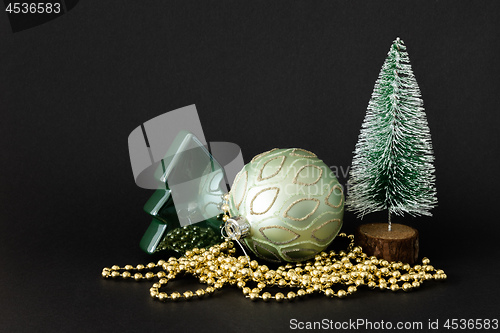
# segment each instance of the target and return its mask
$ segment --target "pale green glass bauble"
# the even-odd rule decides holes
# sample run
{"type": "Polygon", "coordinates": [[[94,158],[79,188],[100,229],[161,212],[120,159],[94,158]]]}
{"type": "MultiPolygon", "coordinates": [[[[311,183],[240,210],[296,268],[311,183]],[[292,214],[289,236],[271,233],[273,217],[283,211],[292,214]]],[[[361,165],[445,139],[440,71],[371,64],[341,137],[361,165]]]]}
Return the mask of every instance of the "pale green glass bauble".
{"type": "Polygon", "coordinates": [[[344,208],[344,197],[341,185],[329,167],[314,154],[302,149],[293,148],[289,149],[274,149],[256,156],[239,172],[230,191],[229,204],[231,216],[242,216],[250,225],[249,233],[242,240],[258,257],[275,262],[287,261],[292,262],[308,260],[326,248],[333,240],[341,228],[344,208]]]}

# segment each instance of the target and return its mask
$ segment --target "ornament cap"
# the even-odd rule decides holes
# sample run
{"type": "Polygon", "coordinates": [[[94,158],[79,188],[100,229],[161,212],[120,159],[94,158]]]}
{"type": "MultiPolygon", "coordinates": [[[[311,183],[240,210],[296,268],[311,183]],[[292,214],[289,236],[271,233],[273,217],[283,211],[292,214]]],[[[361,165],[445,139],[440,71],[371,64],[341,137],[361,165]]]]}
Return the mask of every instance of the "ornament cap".
{"type": "Polygon", "coordinates": [[[226,222],[224,226],[224,230],[228,238],[234,240],[238,240],[245,237],[249,235],[250,231],[250,223],[242,216],[237,216],[233,218],[229,218],[226,222]]]}

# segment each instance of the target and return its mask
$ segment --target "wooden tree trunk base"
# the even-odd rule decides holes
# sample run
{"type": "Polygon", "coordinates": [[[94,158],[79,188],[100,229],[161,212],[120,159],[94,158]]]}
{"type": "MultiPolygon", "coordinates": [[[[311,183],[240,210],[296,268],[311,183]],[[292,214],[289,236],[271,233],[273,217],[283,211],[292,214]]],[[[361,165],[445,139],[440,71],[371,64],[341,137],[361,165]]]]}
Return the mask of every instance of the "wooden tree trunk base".
{"type": "Polygon", "coordinates": [[[365,224],[358,227],[355,233],[355,241],[356,245],[361,246],[364,252],[369,256],[373,256],[390,261],[399,261],[411,264],[415,263],[418,257],[419,248],[418,231],[411,227],[399,224],[392,224],[392,231],[388,231],[388,223],[374,223],[372,224],[365,224]]]}

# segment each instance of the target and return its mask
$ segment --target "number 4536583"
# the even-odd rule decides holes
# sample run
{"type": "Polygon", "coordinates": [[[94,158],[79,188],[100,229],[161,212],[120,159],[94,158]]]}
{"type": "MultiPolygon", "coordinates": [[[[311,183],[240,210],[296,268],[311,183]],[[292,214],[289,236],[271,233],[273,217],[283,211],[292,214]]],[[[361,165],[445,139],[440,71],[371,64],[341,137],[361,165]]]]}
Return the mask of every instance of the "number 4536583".
{"type": "Polygon", "coordinates": [[[491,329],[495,330],[499,328],[499,319],[449,319],[444,323],[443,327],[447,329],[455,330],[460,329],[460,330],[467,329],[477,330],[484,329],[488,330],[491,329]]]}
{"type": "Polygon", "coordinates": [[[34,14],[36,13],[41,14],[45,13],[49,14],[56,13],[56,14],[61,12],[61,3],[52,3],[46,2],[48,3],[9,3],[6,8],[6,12],[13,14],[20,14],[18,13],[27,14],[29,13],[34,14]]]}

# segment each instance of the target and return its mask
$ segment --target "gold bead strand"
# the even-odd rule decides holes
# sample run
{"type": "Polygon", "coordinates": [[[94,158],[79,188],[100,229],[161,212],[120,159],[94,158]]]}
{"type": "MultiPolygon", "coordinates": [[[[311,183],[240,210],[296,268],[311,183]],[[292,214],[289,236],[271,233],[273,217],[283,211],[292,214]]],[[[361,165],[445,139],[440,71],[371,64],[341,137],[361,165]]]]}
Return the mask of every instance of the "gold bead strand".
{"type": "Polygon", "coordinates": [[[229,205],[230,194],[228,193],[226,193],[222,195],[222,199],[223,201],[221,207],[221,209],[223,212],[222,220],[224,223],[230,218],[229,205]]]}
{"type": "Polygon", "coordinates": [[[289,263],[274,270],[269,269],[266,265],[261,265],[255,260],[249,261],[246,256],[235,257],[234,244],[229,240],[208,249],[196,248],[186,252],[184,256],[178,259],[174,257],[145,265],[133,265],[105,267],[101,273],[104,278],[114,278],[133,279],[137,281],[158,279],[150,289],[150,296],[161,301],[200,298],[213,293],[227,284],[234,285],[241,289],[244,295],[251,300],[276,301],[292,300],[314,293],[322,293],[326,296],[342,298],[355,293],[359,287],[366,285],[371,289],[389,290],[396,291],[400,290],[407,291],[417,288],[424,282],[430,280],[444,281],[447,277],[443,270],[436,270],[428,258],[423,258],[422,263],[412,266],[398,262],[392,262],[374,257],[368,257],[361,248],[354,245],[354,236],[341,233],[339,237],[349,238],[350,242],[345,251],[335,252],[336,251],[322,252],[315,256],[314,260],[303,263],[289,263]],[[169,281],[175,279],[179,275],[191,275],[198,278],[199,282],[209,285],[204,289],[190,291],[166,293],[161,290],[169,281]],[[278,291],[275,295],[263,290],[274,286],[294,289],[286,293],[278,291]],[[248,281],[257,284],[254,289],[247,286],[248,281]],[[159,267],[160,271],[153,274],[152,270],[159,267]]]}
{"type": "Polygon", "coordinates": [[[195,297],[201,298],[207,295],[211,295],[217,290],[222,288],[227,281],[226,277],[219,272],[221,266],[213,265],[207,267],[208,262],[219,264],[224,261],[218,258],[226,259],[224,254],[221,251],[227,250],[228,253],[233,253],[232,242],[225,242],[219,245],[215,245],[208,250],[195,248],[191,251],[187,251],[185,255],[179,259],[171,258],[164,268],[169,272],[189,274],[199,278],[200,282],[210,285],[204,289],[199,289],[195,291],[188,290],[182,293],[178,292],[173,292],[169,294],[160,291],[161,287],[167,284],[170,279],[163,278],[150,289],[151,296],[162,301],[172,300],[175,301],[183,299],[189,300],[195,297]]]}

